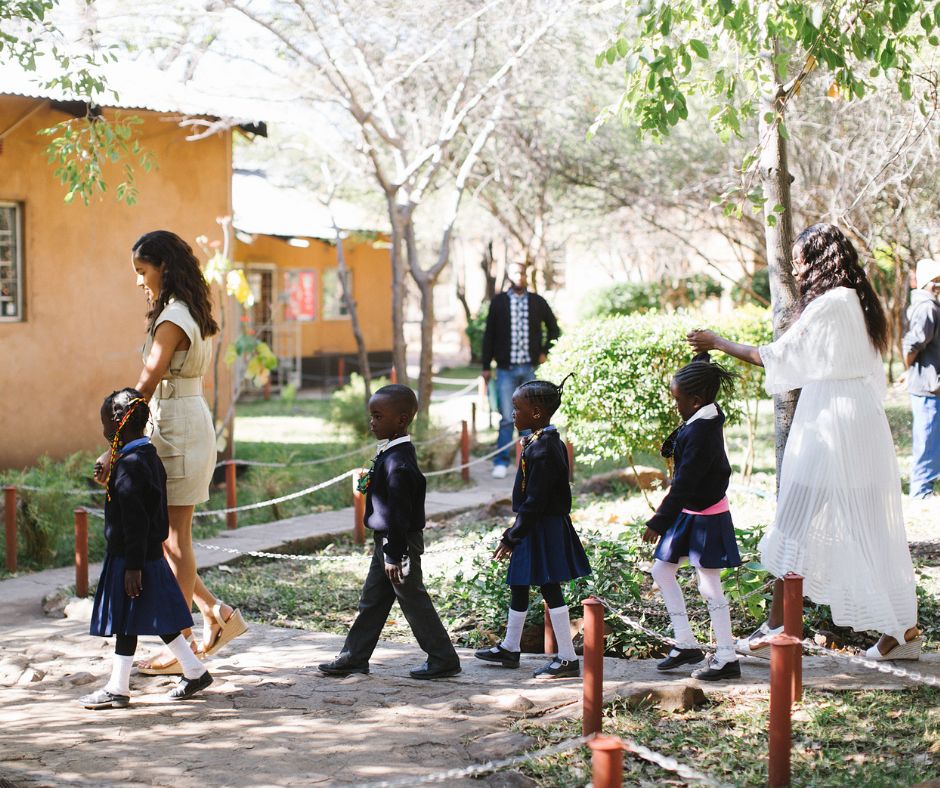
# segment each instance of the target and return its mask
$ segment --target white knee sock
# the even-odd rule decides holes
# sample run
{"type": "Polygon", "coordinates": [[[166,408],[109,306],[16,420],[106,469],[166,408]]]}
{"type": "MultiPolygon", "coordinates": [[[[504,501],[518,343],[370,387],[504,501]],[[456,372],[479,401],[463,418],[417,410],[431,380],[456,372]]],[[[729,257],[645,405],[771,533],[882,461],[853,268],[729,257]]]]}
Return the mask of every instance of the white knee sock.
{"type": "Polygon", "coordinates": [[[656,558],[651,570],[651,574],[662,596],[672,624],[673,638],[679,648],[692,649],[700,646],[692,633],[682,592],[676,577],[679,568],[678,564],[664,562],[656,558]]]}
{"type": "Polygon", "coordinates": [[[557,647],[557,653],[560,660],[573,661],[577,659],[572,640],[568,605],[549,609],[549,613],[557,647]]]}
{"type": "Polygon", "coordinates": [[[113,654],[112,669],[111,676],[108,682],[105,686],[105,690],[117,695],[129,695],[129,679],[134,657],[115,654],[113,654]]]}
{"type": "Polygon", "coordinates": [[[735,642],[733,638],[729,604],[721,586],[720,575],[721,570],[717,568],[697,568],[699,589],[708,606],[713,631],[715,636],[717,648],[716,656],[719,663],[723,664],[737,659],[735,652],[735,642]]]}
{"type": "Polygon", "coordinates": [[[501,644],[502,648],[519,653],[522,633],[527,615],[527,611],[517,611],[511,608],[509,608],[506,635],[501,644]]]}
{"type": "Polygon", "coordinates": [[[174,640],[166,645],[179,662],[182,668],[184,677],[188,679],[193,679],[198,678],[205,672],[206,668],[195,654],[186,638],[181,635],[174,640]]]}

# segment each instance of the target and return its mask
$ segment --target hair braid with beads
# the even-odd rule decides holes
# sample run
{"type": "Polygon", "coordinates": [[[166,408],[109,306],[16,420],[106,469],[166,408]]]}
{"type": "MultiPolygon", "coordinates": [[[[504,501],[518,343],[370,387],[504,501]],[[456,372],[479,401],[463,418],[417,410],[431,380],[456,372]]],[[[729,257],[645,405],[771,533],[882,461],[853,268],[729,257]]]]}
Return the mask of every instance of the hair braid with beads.
{"type": "Polygon", "coordinates": [[[737,375],[722,366],[711,361],[709,353],[703,352],[695,356],[692,361],[677,371],[673,379],[680,390],[688,396],[700,396],[705,404],[714,403],[721,389],[731,387],[737,375]]]}
{"type": "Polygon", "coordinates": [[[570,373],[558,385],[546,380],[532,380],[520,385],[516,391],[517,395],[543,408],[547,417],[551,417],[560,406],[563,393],[563,388],[568,379],[572,377],[574,373],[570,373]]]}
{"type": "Polygon", "coordinates": [[[140,392],[133,388],[128,387],[113,392],[105,398],[101,408],[102,421],[108,420],[115,428],[111,443],[110,459],[107,476],[104,481],[109,501],[110,495],[109,483],[118,455],[118,450],[121,444],[121,434],[126,429],[135,434],[139,434],[143,432],[148,422],[150,415],[149,407],[140,392]]]}

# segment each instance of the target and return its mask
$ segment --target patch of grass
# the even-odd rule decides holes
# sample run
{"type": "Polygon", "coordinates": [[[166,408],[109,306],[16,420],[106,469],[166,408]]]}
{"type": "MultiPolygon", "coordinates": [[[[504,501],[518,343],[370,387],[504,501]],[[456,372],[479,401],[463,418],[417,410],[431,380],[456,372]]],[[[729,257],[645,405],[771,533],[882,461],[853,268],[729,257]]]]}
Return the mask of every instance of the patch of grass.
{"type": "Polygon", "coordinates": [[[247,418],[273,416],[301,416],[328,419],[330,414],[330,401],[326,399],[301,399],[287,400],[280,398],[273,397],[266,401],[262,399],[250,401],[239,401],[236,408],[237,414],[236,418],[247,418]]]}
{"type": "MultiPolygon", "coordinates": [[[[802,786],[891,786],[908,785],[940,777],[940,689],[917,688],[900,691],[829,692],[807,689],[793,720],[792,784],[802,786]]],[[[673,714],[652,707],[629,708],[621,698],[605,706],[604,733],[628,738],[705,773],[720,782],[740,786],[767,785],[768,699],[767,694],[727,695],[699,709],[673,714]]],[[[547,758],[523,768],[540,786],[583,785],[590,781],[590,761],[586,748],[547,758]]],[[[626,755],[624,767],[624,785],[685,784],[680,779],[645,761],[626,755]]],[[[580,720],[570,720],[547,728],[530,722],[517,723],[516,728],[538,740],[532,749],[581,734],[580,720]]]]}

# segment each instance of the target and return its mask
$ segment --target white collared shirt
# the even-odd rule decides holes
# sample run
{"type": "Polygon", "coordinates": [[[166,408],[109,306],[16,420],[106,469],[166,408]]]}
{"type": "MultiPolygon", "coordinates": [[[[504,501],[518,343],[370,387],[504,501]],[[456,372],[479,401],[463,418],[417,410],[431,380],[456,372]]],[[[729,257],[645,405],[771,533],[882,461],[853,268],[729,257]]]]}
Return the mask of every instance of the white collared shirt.
{"type": "Polygon", "coordinates": [[[714,403],[709,403],[701,408],[688,419],[685,423],[686,426],[699,419],[713,419],[719,416],[717,405],[714,403]]]}
{"type": "Polygon", "coordinates": [[[379,441],[377,444],[377,449],[376,456],[378,456],[385,451],[394,446],[411,441],[410,435],[405,435],[393,440],[379,441]]]}

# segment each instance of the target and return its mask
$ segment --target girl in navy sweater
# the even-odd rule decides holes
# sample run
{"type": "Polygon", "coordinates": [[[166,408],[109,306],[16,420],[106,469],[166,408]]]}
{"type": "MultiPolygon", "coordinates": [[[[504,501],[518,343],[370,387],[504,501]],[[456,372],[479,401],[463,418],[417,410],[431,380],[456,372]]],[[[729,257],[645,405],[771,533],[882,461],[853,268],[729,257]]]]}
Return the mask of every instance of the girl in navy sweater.
{"type": "Polygon", "coordinates": [[[570,520],[571,496],[567,450],[550,419],[561,403],[562,386],[536,379],[518,387],[512,397],[514,425],[519,431],[532,430],[522,441],[523,449],[512,495],[513,510],[517,515],[515,524],[504,532],[501,542],[493,557],[498,561],[510,556],[507,581],[511,589],[511,599],[506,636],[501,644],[474,652],[477,659],[516,669],[520,663],[520,640],[528,609],[530,585],[538,585],[548,607],[558,652],[550,662],[534,673],[535,677],[559,678],[580,676],[580,666],[572,642],[568,610],[561,589],[561,583],[590,574],[590,567],[584,550],[570,520]]]}
{"type": "Polygon", "coordinates": [[[662,455],[674,459],[674,474],[670,490],[648,523],[643,538],[646,543],[658,541],[651,573],[661,592],[672,623],[675,646],[657,668],[662,671],[700,662],[706,657],[691,631],[684,601],[676,576],[680,565],[686,561],[696,568],[700,592],[707,603],[717,644],[717,653],[703,668],[691,673],[694,678],[710,681],[740,677],[740,667],[734,650],[729,605],[721,587],[720,573],[723,568],[737,566],[741,563],[726,495],[731,469],[725,450],[722,428],[725,418],[715,401],[721,388],[730,385],[735,375],[711,361],[708,353],[701,353],[676,373],[669,388],[684,423],[664,442],[662,455]]]}
{"type": "Polygon", "coordinates": [[[210,685],[213,679],[180,632],[194,625],[190,610],[164,556],[163,543],[168,534],[168,519],[165,470],[149,438],[143,435],[150,415],[148,405],[136,389],[126,388],[108,395],[100,409],[105,438],[111,443],[111,465],[106,475],[105,532],[107,550],[93,605],[89,634],[105,637],[114,635],[116,640],[111,677],[105,687],[81,698],[81,704],[90,709],[121,708],[129,706],[129,678],[139,635],[159,635],[180,663],[184,672],[178,684],[166,697],[175,701],[188,698],[210,685]]]}

